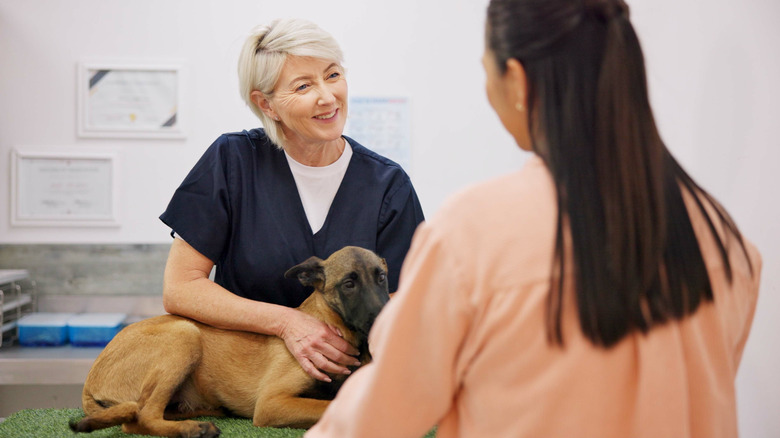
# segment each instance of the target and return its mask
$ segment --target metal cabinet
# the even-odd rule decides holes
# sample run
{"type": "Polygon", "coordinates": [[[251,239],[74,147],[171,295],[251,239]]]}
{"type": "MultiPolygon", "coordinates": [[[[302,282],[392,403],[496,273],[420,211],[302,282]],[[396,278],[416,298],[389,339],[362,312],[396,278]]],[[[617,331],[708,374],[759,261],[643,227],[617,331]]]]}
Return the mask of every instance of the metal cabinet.
{"type": "Polygon", "coordinates": [[[0,327],[2,327],[2,337],[0,340],[0,348],[13,344],[18,339],[18,330],[17,326],[18,320],[23,316],[36,310],[36,287],[27,270],[4,270],[0,269],[0,306],[2,309],[2,314],[0,314],[0,327]]]}

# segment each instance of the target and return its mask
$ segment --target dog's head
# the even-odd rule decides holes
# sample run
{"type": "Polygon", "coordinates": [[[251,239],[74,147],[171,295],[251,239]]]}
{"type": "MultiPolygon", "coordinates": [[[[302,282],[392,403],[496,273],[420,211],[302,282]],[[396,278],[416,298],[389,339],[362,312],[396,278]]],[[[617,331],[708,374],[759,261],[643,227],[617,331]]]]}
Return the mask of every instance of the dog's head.
{"type": "Polygon", "coordinates": [[[284,277],[291,278],[296,277],[304,285],[314,287],[315,291],[321,294],[330,307],[341,317],[347,327],[358,334],[364,341],[376,317],[389,299],[386,261],[367,249],[351,246],[347,246],[334,253],[325,260],[313,257],[287,271],[284,277]]]}

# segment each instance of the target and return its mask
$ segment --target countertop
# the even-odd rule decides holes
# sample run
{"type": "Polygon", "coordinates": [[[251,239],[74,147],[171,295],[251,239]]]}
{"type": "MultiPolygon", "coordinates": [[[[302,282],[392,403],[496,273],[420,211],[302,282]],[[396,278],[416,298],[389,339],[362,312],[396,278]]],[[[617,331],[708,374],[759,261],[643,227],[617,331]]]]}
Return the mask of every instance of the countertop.
{"type": "Polygon", "coordinates": [[[101,351],[102,347],[74,347],[69,345],[54,347],[27,347],[13,346],[0,349],[0,385],[19,384],[83,384],[94,361],[101,351]]]}

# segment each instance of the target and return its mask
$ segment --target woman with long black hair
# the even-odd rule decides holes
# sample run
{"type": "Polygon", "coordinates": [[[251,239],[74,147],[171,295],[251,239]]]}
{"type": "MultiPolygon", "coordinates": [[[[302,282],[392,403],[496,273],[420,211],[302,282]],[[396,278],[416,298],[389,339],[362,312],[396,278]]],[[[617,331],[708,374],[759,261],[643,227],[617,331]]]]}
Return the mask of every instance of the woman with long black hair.
{"type": "Polygon", "coordinates": [[[473,187],[451,198],[433,219],[418,229],[401,274],[399,292],[379,317],[370,338],[375,360],[349,379],[323,418],[306,437],[418,437],[438,423],[437,437],[737,437],[735,377],[752,321],[758,293],[761,259],[755,247],[744,239],[725,209],[684,171],[661,141],[649,103],[643,57],[626,5],[622,0],[492,0],[487,12],[485,64],[489,102],[519,147],[534,153],[521,171],[473,187]]]}

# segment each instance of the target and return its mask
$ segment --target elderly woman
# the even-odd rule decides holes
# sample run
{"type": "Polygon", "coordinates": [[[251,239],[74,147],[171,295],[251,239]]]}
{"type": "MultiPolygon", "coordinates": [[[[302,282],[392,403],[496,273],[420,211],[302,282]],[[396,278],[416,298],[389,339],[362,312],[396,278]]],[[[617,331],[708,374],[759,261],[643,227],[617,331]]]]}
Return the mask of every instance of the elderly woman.
{"type": "Polygon", "coordinates": [[[424,216],[410,179],[400,166],[342,135],[348,110],[347,87],[340,48],[332,36],[313,24],[302,20],[278,20],[270,25],[257,28],[247,40],[240,55],[238,70],[242,97],[266,128],[221,135],[208,149],[176,191],[160,219],[171,228],[174,237],[165,271],[163,298],[166,311],[218,327],[280,336],[307,373],[320,380],[330,381],[325,372],[349,374],[348,365],[357,365],[356,351],[329,326],[295,309],[310,293],[295,280],[283,278],[284,271],[312,256],[324,258],[347,244],[372,249],[388,261],[390,292],[397,288],[398,275],[414,231],[424,216]],[[213,266],[217,266],[213,282],[209,277],[213,266]]]}

